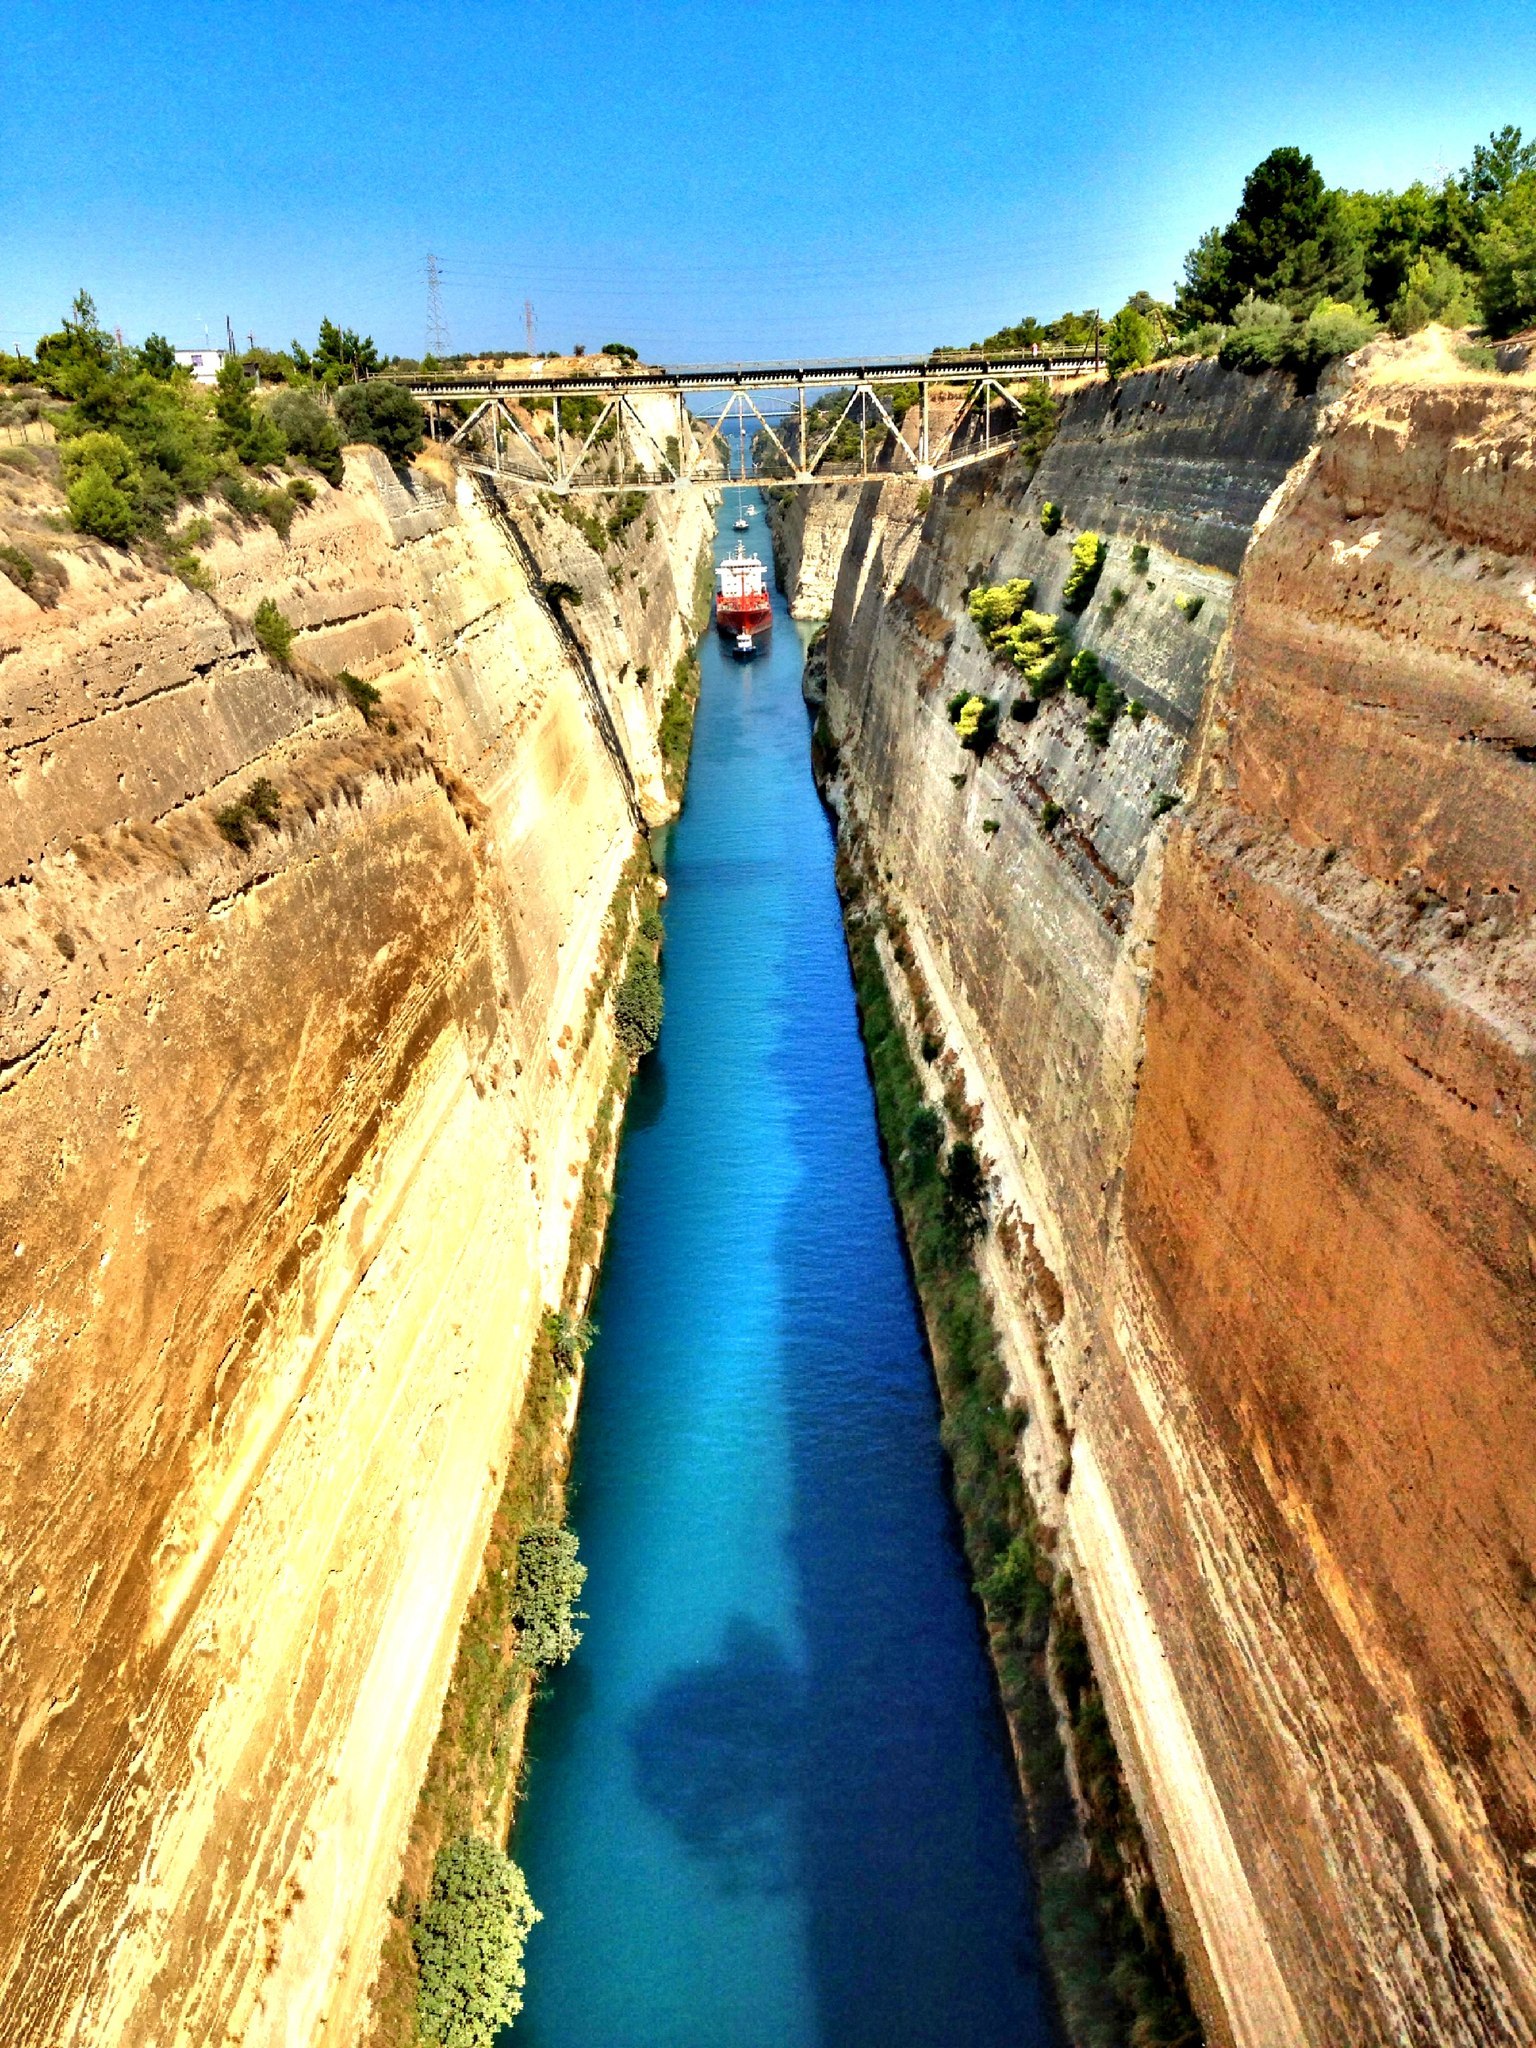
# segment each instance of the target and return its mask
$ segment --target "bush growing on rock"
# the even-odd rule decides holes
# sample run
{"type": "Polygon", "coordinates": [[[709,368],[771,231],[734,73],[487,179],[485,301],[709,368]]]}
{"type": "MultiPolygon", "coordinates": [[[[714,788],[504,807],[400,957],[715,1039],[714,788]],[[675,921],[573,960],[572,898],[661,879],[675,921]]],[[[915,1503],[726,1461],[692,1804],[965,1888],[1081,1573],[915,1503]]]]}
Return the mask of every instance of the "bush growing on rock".
{"type": "Polygon", "coordinates": [[[1062,507],[1053,501],[1047,500],[1042,503],[1040,510],[1040,525],[1046,536],[1053,536],[1060,528],[1063,518],[1062,507]]]}
{"type": "Polygon", "coordinates": [[[132,539],[138,528],[138,513],[133,499],[100,468],[93,465],[83,470],[67,488],[67,501],[71,520],[77,530],[121,546],[132,539]]]}
{"type": "Polygon", "coordinates": [[[584,1357],[597,1333],[596,1326],[591,1319],[563,1307],[548,1312],[544,1319],[544,1330],[553,1360],[562,1371],[573,1372],[584,1357]]]}
{"type": "Polygon", "coordinates": [[[997,700],[976,695],[967,699],[955,724],[961,746],[979,757],[983,756],[996,737],[999,719],[999,706],[997,700]]]}
{"type": "Polygon", "coordinates": [[[975,1237],[981,1230],[985,1221],[985,1181],[978,1155],[968,1139],[958,1139],[951,1147],[944,1169],[946,1214],[953,1228],[963,1238],[975,1237]]]}
{"type": "Polygon", "coordinates": [[[1094,692],[1093,705],[1085,724],[1085,731],[1091,742],[1100,747],[1107,746],[1116,718],[1126,702],[1124,696],[1107,677],[1101,675],[1094,692]]]}
{"type": "Polygon", "coordinates": [[[1156,352],[1157,336],[1150,321],[1133,305],[1128,305],[1115,315],[1105,330],[1103,345],[1104,362],[1111,378],[1118,378],[1151,362],[1156,352]]]}
{"type": "Polygon", "coordinates": [[[525,1978],[522,1957],[527,1935],[539,1917],[521,1870],[492,1844],[462,1834],[441,1848],[435,1863],[429,1895],[411,1935],[419,1972],[417,2023],[419,2040],[431,2048],[490,2048],[498,2033],[521,2009],[525,1978]]]}
{"type": "Polygon", "coordinates": [[[1062,603],[1065,610],[1079,614],[1087,605],[1099,580],[1108,551],[1106,542],[1100,534],[1089,531],[1081,534],[1072,546],[1070,568],[1062,591],[1062,603]]]}
{"type": "Polygon", "coordinates": [[[523,1663],[542,1669],[567,1662],[582,1638],[574,1622],[585,1618],[575,1607],[588,1574],[579,1561],[577,1537],[569,1528],[553,1522],[534,1523],[520,1538],[512,1613],[518,1629],[518,1652],[523,1663]]]}
{"type": "Polygon", "coordinates": [[[259,645],[271,660],[280,665],[286,665],[290,658],[294,627],[271,598],[264,598],[258,605],[252,620],[252,628],[259,645]]]}
{"type": "Polygon", "coordinates": [[[1474,316],[1475,304],[1472,279],[1442,251],[1432,251],[1410,263],[1403,284],[1389,309],[1389,323],[1394,335],[1401,337],[1417,332],[1433,321],[1454,327],[1467,326],[1474,316]]]}
{"type": "Polygon", "coordinates": [[[336,402],[341,429],[351,441],[376,444],[396,466],[408,462],[423,446],[426,416],[421,406],[401,385],[376,381],[346,386],[339,391],[336,402]]]}
{"type": "Polygon", "coordinates": [[[619,1043],[632,1060],[637,1061],[652,1050],[659,1040],[664,1004],[659,965],[650,948],[642,940],[632,950],[615,1001],[615,1023],[619,1043]]]}
{"type": "Polygon", "coordinates": [[[1067,674],[1067,686],[1073,694],[1089,699],[1093,698],[1103,677],[1102,666],[1096,654],[1087,649],[1081,649],[1073,656],[1067,674]]]}
{"type": "Polygon", "coordinates": [[[340,435],[326,408],[314,394],[284,387],[263,401],[263,408],[279,435],[288,453],[308,463],[333,486],[340,486],[343,476],[340,435]]]}
{"type": "Polygon", "coordinates": [[[348,671],[344,670],[337,673],[336,680],[341,686],[356,709],[371,723],[382,698],[378,688],[348,671]]]}
{"type": "Polygon", "coordinates": [[[1035,586],[1031,578],[1019,577],[992,586],[982,585],[972,589],[967,599],[967,611],[989,648],[997,649],[1007,628],[1018,621],[1032,601],[1035,586]]]}

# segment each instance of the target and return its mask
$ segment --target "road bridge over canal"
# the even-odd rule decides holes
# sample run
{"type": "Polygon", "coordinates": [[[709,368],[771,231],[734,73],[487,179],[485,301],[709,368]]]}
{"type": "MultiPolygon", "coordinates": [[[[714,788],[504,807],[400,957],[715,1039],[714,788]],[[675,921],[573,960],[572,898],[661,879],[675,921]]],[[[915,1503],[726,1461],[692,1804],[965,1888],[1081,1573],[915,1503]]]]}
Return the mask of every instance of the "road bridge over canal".
{"type": "Polygon", "coordinates": [[[567,494],[715,487],[736,479],[796,487],[855,483],[905,474],[924,482],[994,458],[1014,445],[1029,385],[1094,372],[1101,362],[1097,350],[1048,353],[948,353],[908,357],[615,368],[541,375],[539,362],[490,374],[396,377],[429,410],[435,435],[458,447],[469,464],[509,484],[567,494]]]}

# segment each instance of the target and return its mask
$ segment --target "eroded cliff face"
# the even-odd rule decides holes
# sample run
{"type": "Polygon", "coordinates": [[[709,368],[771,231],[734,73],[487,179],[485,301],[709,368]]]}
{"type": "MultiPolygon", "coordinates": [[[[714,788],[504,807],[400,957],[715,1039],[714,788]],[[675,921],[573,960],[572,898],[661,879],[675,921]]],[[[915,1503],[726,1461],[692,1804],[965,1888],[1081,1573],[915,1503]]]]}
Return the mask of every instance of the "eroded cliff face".
{"type": "Polygon", "coordinates": [[[793,617],[804,620],[826,620],[830,615],[842,558],[861,495],[858,486],[826,486],[800,489],[766,486],[765,509],[771,538],[776,579],[787,600],[793,617]]]}
{"type": "Polygon", "coordinates": [[[407,487],[370,451],[349,451],[345,488],[320,492],[291,533],[228,531],[210,548],[214,597],[91,545],[72,551],[62,602],[47,612],[0,582],[0,682],[8,792],[0,824],[0,1286],[6,1792],[0,1841],[0,1998],[7,2044],[346,2041],[362,2014],[389,1893],[512,1436],[533,1329],[564,1274],[570,1217],[613,1038],[589,999],[606,914],[641,815],[664,806],[654,728],[687,623],[706,505],[658,506],[603,563],[558,516],[520,511],[523,539],[447,465],[424,457],[407,487]],[[214,820],[264,775],[281,809],[242,849],[214,820]],[[267,662],[246,623],[267,596],[299,627],[291,671],[267,662]],[[383,692],[371,722],[325,679],[344,668],[383,692]],[[570,629],[543,597],[539,570],[584,592],[570,629]]]}
{"type": "Polygon", "coordinates": [[[921,522],[905,485],[866,496],[841,573],[831,637],[829,715],[841,756],[840,801],[870,840],[975,1099],[995,1193],[985,1267],[1031,1416],[1025,1464],[1075,1582],[1118,1740],[1212,2037],[1249,2044],[1502,2042],[1536,2035],[1536,1950],[1531,1931],[1536,1525],[1527,1473],[1536,1436],[1536,1190],[1531,1143],[1531,882],[1534,391],[1435,362],[1433,346],[1369,359],[1330,407],[1208,365],[1152,373],[1074,397],[1038,476],[950,483],[921,522]],[[960,687],[997,695],[1004,681],[963,613],[966,584],[1030,573],[1053,611],[1074,530],[1106,533],[1110,556],[1078,637],[1148,714],[1094,747],[1080,702],[1056,697],[975,765],[958,748],[944,705],[960,687]],[[1064,532],[1048,541],[1036,515],[1046,497],[1065,508],[1064,532]]]}

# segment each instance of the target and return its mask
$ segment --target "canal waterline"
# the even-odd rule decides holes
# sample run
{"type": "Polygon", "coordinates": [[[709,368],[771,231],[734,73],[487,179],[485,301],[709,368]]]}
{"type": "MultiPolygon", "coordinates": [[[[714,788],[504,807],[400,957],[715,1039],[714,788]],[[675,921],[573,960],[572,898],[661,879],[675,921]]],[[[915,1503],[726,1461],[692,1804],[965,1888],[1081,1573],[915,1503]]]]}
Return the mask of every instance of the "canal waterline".
{"type": "MultiPolygon", "coordinates": [[[[573,1470],[570,1508],[589,1570],[584,1643],[535,1709],[514,1851],[545,1918],[529,1938],[526,2005],[512,2038],[539,2048],[1025,2048],[1052,2040],[1009,1756],[945,1485],[935,1395],[881,1158],[833,883],[833,841],[810,777],[799,633],[778,601],[768,653],[743,666],[707,634],[687,806],[667,845],[666,1019],[660,1046],[637,1076],[624,1134],[573,1470]]],[[[733,504],[720,514],[716,557],[735,544],[733,504]]],[[[749,542],[768,548],[761,514],[749,542]]]]}

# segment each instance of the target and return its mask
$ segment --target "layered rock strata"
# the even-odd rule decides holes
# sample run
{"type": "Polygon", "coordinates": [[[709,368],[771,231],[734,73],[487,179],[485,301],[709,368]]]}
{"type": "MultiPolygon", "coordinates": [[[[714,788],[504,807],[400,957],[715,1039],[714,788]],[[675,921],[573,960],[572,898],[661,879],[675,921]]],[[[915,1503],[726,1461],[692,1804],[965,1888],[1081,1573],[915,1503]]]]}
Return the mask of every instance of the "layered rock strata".
{"type": "Polygon", "coordinates": [[[765,508],[773,551],[776,580],[795,618],[810,621],[826,620],[831,611],[840,565],[861,494],[857,485],[829,485],[797,488],[765,486],[765,508]]]}
{"type": "Polygon", "coordinates": [[[703,504],[659,505],[602,560],[553,512],[500,509],[430,457],[403,483],[370,451],[349,451],[343,489],[322,488],[290,533],[227,531],[208,549],[213,596],[91,545],[67,555],[68,589],[50,611],[0,582],[0,687],[8,795],[0,822],[1,1591],[5,1682],[0,1998],[7,2044],[346,2041],[359,2021],[409,1818],[511,1441],[533,1329],[564,1273],[570,1218],[613,1039],[589,1000],[609,901],[642,817],[665,806],[654,735],[710,522],[703,504]],[[297,627],[291,667],[266,660],[247,623],[266,597],[297,627]],[[344,669],[382,694],[368,719],[331,678],[344,669]],[[567,615],[543,593],[546,579],[583,592],[567,615]]]}
{"type": "Polygon", "coordinates": [[[1536,1167],[1531,1148],[1531,696],[1533,390],[1418,354],[1369,359],[1327,411],[1279,382],[1175,367],[1074,396],[1038,475],[955,480],[920,520],[907,485],[865,496],[841,571],[830,641],[828,716],[841,759],[840,801],[871,843],[982,1116],[995,1197],[985,1266],[1031,1415],[1025,1462],[1072,1574],[1131,1783],[1211,2037],[1246,2044],[1498,2043],[1536,2036],[1536,1945],[1532,1938],[1536,1533],[1526,1472],[1536,1440],[1536,1167]],[[958,747],[944,707],[956,690],[1012,694],[963,612],[966,585],[1029,573],[1054,611],[1074,531],[1104,532],[1110,555],[1077,637],[1147,714],[1094,745],[1079,701],[1055,697],[975,764],[958,747]],[[1047,498],[1066,513],[1054,540],[1037,518],[1047,498]]]}

